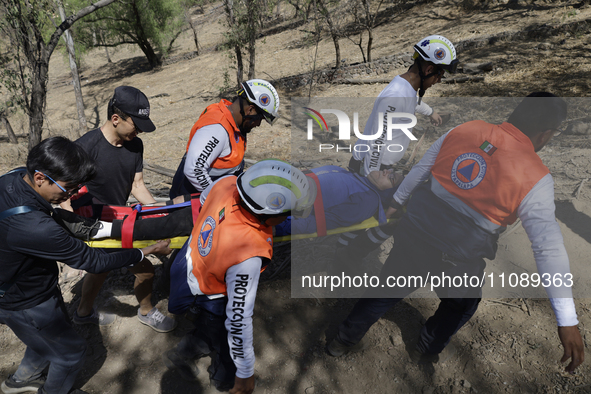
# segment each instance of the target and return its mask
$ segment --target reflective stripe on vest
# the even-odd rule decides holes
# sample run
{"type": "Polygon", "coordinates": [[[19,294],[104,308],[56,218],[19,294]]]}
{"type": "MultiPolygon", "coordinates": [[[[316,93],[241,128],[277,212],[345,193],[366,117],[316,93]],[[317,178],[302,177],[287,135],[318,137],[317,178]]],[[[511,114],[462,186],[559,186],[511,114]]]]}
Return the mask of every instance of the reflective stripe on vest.
{"type": "Polygon", "coordinates": [[[263,225],[256,217],[243,209],[239,203],[240,199],[236,185],[236,177],[227,177],[218,181],[209,193],[191,235],[187,252],[187,280],[193,294],[227,294],[225,279],[226,272],[230,267],[253,257],[271,258],[273,253],[272,227],[263,225]]]}
{"type": "Polygon", "coordinates": [[[446,136],[431,171],[433,179],[432,192],[445,201],[454,209],[473,218],[481,228],[491,230],[514,223],[517,218],[517,210],[522,200],[542,177],[550,172],[535,152],[531,140],[511,124],[494,125],[481,121],[472,121],[456,127],[446,136]]]}
{"type": "MultiPolygon", "coordinates": [[[[198,120],[191,129],[190,136],[187,144],[186,151],[188,152],[190,144],[196,132],[202,127],[210,125],[219,124],[223,126],[227,133],[230,142],[231,152],[228,156],[219,157],[214,160],[211,167],[218,169],[233,169],[241,165],[244,157],[246,146],[246,142],[242,135],[233,118],[228,106],[232,104],[230,101],[222,99],[220,102],[210,105],[203,111],[198,120]]],[[[232,171],[224,171],[223,175],[228,173],[232,173],[232,171]]]]}

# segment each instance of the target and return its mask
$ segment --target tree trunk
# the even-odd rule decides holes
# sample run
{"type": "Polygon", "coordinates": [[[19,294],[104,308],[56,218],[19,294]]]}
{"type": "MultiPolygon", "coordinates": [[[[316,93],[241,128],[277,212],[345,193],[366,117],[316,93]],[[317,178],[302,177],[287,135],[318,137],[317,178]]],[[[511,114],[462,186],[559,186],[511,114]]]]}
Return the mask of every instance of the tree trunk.
{"type": "Polygon", "coordinates": [[[360,32],[359,37],[359,42],[356,43],[356,44],[359,48],[363,58],[363,63],[367,63],[367,60],[363,46],[363,43],[362,38],[363,32],[360,32]]]}
{"type": "Polygon", "coordinates": [[[257,31],[256,27],[255,14],[259,11],[255,8],[261,6],[255,2],[258,0],[247,0],[247,6],[250,11],[247,15],[247,26],[248,44],[249,62],[248,79],[255,79],[255,68],[256,46],[256,41],[257,31]]]}
{"type": "Polygon", "coordinates": [[[105,50],[107,61],[107,63],[112,63],[112,61],[109,54],[108,49],[105,45],[105,50]]]}
{"type": "MultiPolygon", "coordinates": [[[[235,43],[234,48],[236,59],[236,72],[237,84],[241,84],[243,81],[243,63],[241,49],[240,45],[236,44],[235,43]]],[[[228,23],[230,30],[233,30],[235,26],[233,0],[225,0],[224,4],[226,12],[228,19],[228,23]]]]}
{"type": "Polygon", "coordinates": [[[156,54],[147,37],[142,26],[141,21],[140,12],[135,1],[132,1],[132,7],[134,12],[137,38],[138,44],[140,48],[146,57],[151,67],[152,68],[156,68],[162,65],[162,60],[160,56],[156,54]]]}
{"type": "Polygon", "coordinates": [[[338,36],[334,34],[331,34],[335,48],[336,59],[335,60],[336,64],[335,66],[335,70],[339,69],[341,63],[341,59],[339,41],[338,36]]]}
{"type": "Polygon", "coordinates": [[[192,19],[190,15],[188,15],[188,21],[193,33],[193,37],[196,49],[196,53],[198,57],[199,54],[199,47],[198,36],[196,27],[192,21],[192,19]]]}
{"type": "Polygon", "coordinates": [[[372,60],[371,52],[372,48],[373,38],[372,30],[370,27],[368,30],[368,34],[367,53],[367,62],[371,62],[372,60]]]}
{"type": "Polygon", "coordinates": [[[1,115],[0,113],[0,119],[6,130],[8,136],[9,142],[13,144],[17,144],[18,142],[17,138],[7,118],[3,112],[1,115]]]}
{"type": "Polygon", "coordinates": [[[240,46],[236,45],[235,47],[235,51],[237,64],[236,74],[237,78],[237,84],[241,84],[243,81],[243,69],[244,69],[241,50],[240,46]]]}
{"type": "Polygon", "coordinates": [[[248,79],[250,80],[255,78],[255,62],[256,52],[255,54],[256,49],[254,45],[249,45],[248,52],[249,50],[249,66],[248,79]]]}
{"type": "MultiPolygon", "coordinates": [[[[69,29],[64,32],[64,38],[69,57],[69,62],[72,75],[74,90],[76,99],[76,103],[78,115],[79,128],[78,129],[78,137],[82,136],[87,130],[87,123],[85,115],[85,108],[81,88],[80,80],[78,72],[78,68],[75,59],[75,50],[73,40],[69,29]]],[[[63,7],[62,2],[59,0],[57,1],[60,17],[63,22],[66,18],[63,7]]]]}
{"type": "Polygon", "coordinates": [[[339,36],[330,14],[322,0],[318,0],[317,4],[320,8],[321,13],[325,19],[329,27],[329,29],[335,48],[336,61],[335,70],[339,69],[340,65],[341,56],[340,55],[339,36]]]}
{"type": "MultiPolygon", "coordinates": [[[[107,60],[108,63],[112,63],[112,61],[111,59],[108,50],[108,48],[105,44],[104,49],[105,47],[105,52],[107,60]]],[[[105,42],[102,31],[100,31],[99,34],[100,41],[104,46],[105,42]]]]}
{"type": "Polygon", "coordinates": [[[152,68],[156,68],[162,65],[162,60],[160,56],[156,54],[152,47],[150,43],[147,40],[140,44],[140,47],[144,53],[151,67],[152,68]]]}
{"type": "Polygon", "coordinates": [[[29,140],[28,149],[30,150],[42,141],[43,121],[43,112],[46,99],[46,88],[48,69],[48,63],[42,62],[38,62],[33,70],[32,81],[32,90],[29,111],[29,140]]]}

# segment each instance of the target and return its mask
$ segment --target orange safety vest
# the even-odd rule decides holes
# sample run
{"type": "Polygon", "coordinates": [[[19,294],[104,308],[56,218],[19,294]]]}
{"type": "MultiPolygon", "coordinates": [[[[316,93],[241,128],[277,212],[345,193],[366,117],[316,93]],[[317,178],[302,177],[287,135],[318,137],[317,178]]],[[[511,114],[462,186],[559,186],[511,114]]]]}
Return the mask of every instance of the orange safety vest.
{"type": "Polygon", "coordinates": [[[433,177],[445,190],[477,212],[490,222],[504,227],[515,222],[517,218],[517,210],[521,202],[539,180],[550,172],[536,153],[530,139],[509,122],[495,125],[480,121],[472,121],[457,127],[446,136],[431,171],[433,177]]]}
{"type": "Polygon", "coordinates": [[[222,125],[227,132],[231,147],[231,153],[226,156],[216,158],[212,164],[213,168],[221,169],[234,168],[240,165],[244,158],[246,146],[246,141],[241,134],[239,129],[236,124],[228,107],[232,104],[229,100],[222,99],[219,103],[211,104],[203,111],[198,120],[192,127],[186,149],[187,153],[188,152],[191,141],[198,129],[209,125],[218,124],[222,125]]]}
{"type": "Polygon", "coordinates": [[[230,267],[253,257],[260,257],[271,259],[273,252],[273,242],[272,227],[261,224],[257,218],[240,206],[240,199],[236,184],[236,177],[230,176],[218,181],[208,195],[193,229],[189,245],[192,267],[192,273],[197,280],[200,292],[207,295],[220,294],[227,294],[225,279],[226,272],[230,267]]]}

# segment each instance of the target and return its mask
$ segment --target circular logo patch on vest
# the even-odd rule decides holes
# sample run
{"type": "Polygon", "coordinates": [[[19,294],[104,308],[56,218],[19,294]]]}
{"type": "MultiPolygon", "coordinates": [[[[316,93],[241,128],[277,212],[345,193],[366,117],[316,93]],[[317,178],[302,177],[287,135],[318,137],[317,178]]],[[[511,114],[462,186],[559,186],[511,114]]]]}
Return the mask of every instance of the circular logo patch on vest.
{"type": "Polygon", "coordinates": [[[435,58],[439,60],[441,60],[445,58],[446,54],[445,50],[443,49],[437,49],[434,54],[435,58]]]}
{"type": "Polygon", "coordinates": [[[198,250],[201,256],[206,257],[210,252],[212,247],[213,235],[214,230],[216,226],[215,220],[209,215],[205,220],[201,228],[198,239],[198,250]]]}
{"type": "Polygon", "coordinates": [[[451,179],[457,186],[464,190],[471,189],[478,185],[482,180],[486,174],[487,166],[486,162],[483,157],[475,153],[466,153],[461,155],[454,161],[451,172],[451,179]]]}
{"type": "Polygon", "coordinates": [[[270,104],[270,96],[266,94],[261,94],[260,98],[259,96],[259,101],[261,104],[262,105],[266,107],[267,106],[270,104]]]}
{"type": "Polygon", "coordinates": [[[284,207],[286,203],[286,199],[284,195],[280,193],[274,192],[276,193],[271,193],[267,198],[266,200],[267,206],[273,209],[280,209],[284,207]]]}

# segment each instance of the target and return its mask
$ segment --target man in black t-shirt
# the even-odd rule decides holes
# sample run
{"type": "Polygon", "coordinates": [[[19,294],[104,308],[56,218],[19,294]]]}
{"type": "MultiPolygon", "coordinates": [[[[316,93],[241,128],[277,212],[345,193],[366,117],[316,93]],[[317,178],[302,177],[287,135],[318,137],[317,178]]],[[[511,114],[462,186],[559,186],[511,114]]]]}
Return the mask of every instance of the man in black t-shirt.
{"type": "MultiPolygon", "coordinates": [[[[125,206],[130,194],[136,195],[141,187],[141,190],[139,201],[143,204],[156,202],[143,183],[143,144],[140,138],[134,138],[130,141],[125,141],[120,145],[114,145],[99,127],[86,133],[76,141],[96,162],[98,173],[97,177],[86,185],[90,195],[97,201],[105,204],[125,206]]],[[[78,206],[87,205],[82,201],[74,200],[72,204],[75,210],[78,206]]],[[[86,200],[91,196],[79,199],[86,200]]]]}
{"type": "MultiPolygon", "coordinates": [[[[78,199],[71,202],[71,206],[62,205],[62,208],[71,210],[86,204],[95,203],[114,205],[126,205],[130,192],[143,205],[157,203],[143,182],[143,142],[136,136],[142,132],[151,132],[156,129],[149,117],[150,109],[147,97],[138,89],[127,86],[121,86],[115,89],[114,95],[108,105],[108,120],[102,127],[89,131],[76,141],[97,163],[97,177],[86,185],[88,193],[78,199]]],[[[149,260],[145,259],[129,270],[135,275],[134,292],[139,303],[138,318],[142,323],[148,325],[158,332],[169,332],[177,326],[175,320],[165,316],[152,305],[151,298],[154,270],[149,260]]],[[[93,305],[107,274],[87,274],[83,283],[81,300],[73,319],[76,324],[93,324],[108,325],[114,320],[114,316],[100,313],[95,310],[93,305]]]]}

